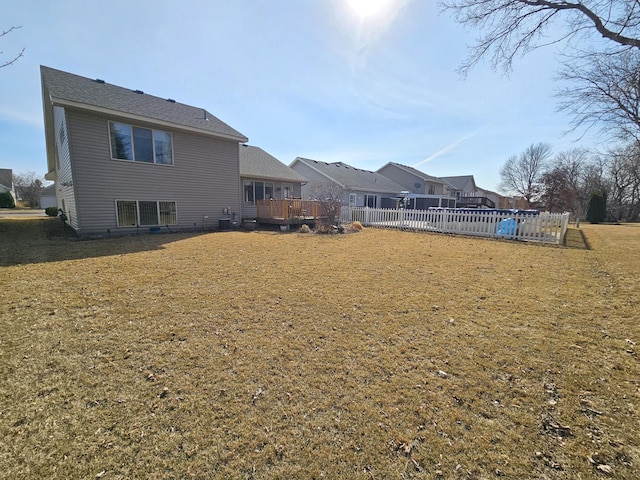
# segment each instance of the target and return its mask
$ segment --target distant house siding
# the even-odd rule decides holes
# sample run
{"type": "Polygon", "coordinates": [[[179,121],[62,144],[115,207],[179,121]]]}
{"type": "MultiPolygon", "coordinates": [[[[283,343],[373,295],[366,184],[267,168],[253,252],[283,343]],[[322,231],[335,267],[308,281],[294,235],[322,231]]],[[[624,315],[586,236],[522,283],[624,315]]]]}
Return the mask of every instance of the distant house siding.
{"type": "Polygon", "coordinates": [[[306,184],[301,186],[300,196],[304,199],[311,199],[311,189],[314,183],[332,183],[327,177],[314,170],[301,162],[297,161],[290,167],[309,180],[306,184]]]}
{"type": "MultiPolygon", "coordinates": [[[[68,111],[68,119],[70,132],[72,157],[80,222],[79,233],[104,232],[109,229],[118,231],[116,215],[116,200],[159,201],[176,201],[178,228],[214,228],[225,207],[240,215],[240,206],[238,142],[161,127],[160,130],[172,132],[172,140],[174,165],[160,165],[111,159],[108,120],[133,123],[116,117],[96,115],[80,111],[68,111]]],[[[153,123],[134,122],[138,127],[157,128],[153,123]]]]}
{"type": "Polygon", "coordinates": [[[54,124],[55,148],[57,175],[56,185],[57,193],[56,195],[70,226],[77,230],[79,227],[79,217],[76,205],[76,199],[74,185],[74,179],[71,160],[70,135],[67,118],[67,113],[64,108],[57,106],[53,107],[54,124]]]}
{"type": "Polygon", "coordinates": [[[445,195],[444,185],[439,182],[433,182],[428,179],[424,179],[401,168],[393,165],[386,165],[378,171],[379,173],[401,185],[408,191],[419,194],[432,195],[445,195]],[[419,184],[418,188],[415,184],[419,184]]]}
{"type": "Polygon", "coordinates": [[[414,175],[393,165],[387,165],[380,169],[379,173],[399,184],[406,188],[406,190],[415,193],[423,194],[427,193],[425,182],[421,179],[414,175]],[[420,187],[415,186],[416,183],[420,183],[420,187]]]}

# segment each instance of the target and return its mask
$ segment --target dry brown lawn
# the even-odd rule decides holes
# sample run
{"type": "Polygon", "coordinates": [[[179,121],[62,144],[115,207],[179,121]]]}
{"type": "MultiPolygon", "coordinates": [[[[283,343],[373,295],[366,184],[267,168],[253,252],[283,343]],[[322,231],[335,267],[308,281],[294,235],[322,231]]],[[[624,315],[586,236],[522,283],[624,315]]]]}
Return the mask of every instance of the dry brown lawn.
{"type": "MultiPolygon", "coordinates": [[[[312,478],[539,479],[640,478],[640,380],[638,311],[640,296],[640,225],[584,225],[583,230],[591,249],[546,247],[522,243],[371,229],[354,234],[330,236],[264,231],[158,235],[76,242],[61,235],[58,219],[0,220],[0,477],[15,479],[229,478],[233,479],[312,478]]],[[[581,231],[571,231],[572,247],[581,245],[581,231]]]]}

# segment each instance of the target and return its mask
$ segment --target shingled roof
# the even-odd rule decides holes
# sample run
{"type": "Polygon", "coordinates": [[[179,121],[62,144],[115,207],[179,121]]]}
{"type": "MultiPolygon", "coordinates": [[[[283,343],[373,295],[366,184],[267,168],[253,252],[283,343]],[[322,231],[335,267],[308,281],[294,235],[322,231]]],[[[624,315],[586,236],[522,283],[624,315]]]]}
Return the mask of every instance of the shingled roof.
{"type": "Polygon", "coordinates": [[[247,177],[289,181],[294,182],[307,182],[307,179],[294,170],[284,164],[261,148],[247,145],[242,145],[239,152],[240,166],[240,177],[247,177]]]}
{"type": "Polygon", "coordinates": [[[134,90],[113,85],[98,79],[91,79],[41,65],[41,73],[45,111],[48,103],[108,113],[118,112],[127,117],[156,122],[176,128],[185,128],[241,142],[248,141],[246,137],[204,109],[147,94],[139,90],[134,90]]]}
{"type": "Polygon", "coordinates": [[[299,157],[294,162],[299,161],[322,174],[329,179],[350,190],[377,193],[398,193],[406,189],[405,188],[386,177],[376,172],[360,169],[341,162],[330,163],[299,157]]]}
{"type": "Polygon", "coordinates": [[[420,178],[424,181],[429,181],[433,183],[438,183],[445,184],[446,182],[433,176],[427,174],[413,167],[405,165],[395,162],[388,162],[386,165],[377,170],[379,172],[387,166],[392,165],[405,171],[412,174],[418,178],[420,178]]]}

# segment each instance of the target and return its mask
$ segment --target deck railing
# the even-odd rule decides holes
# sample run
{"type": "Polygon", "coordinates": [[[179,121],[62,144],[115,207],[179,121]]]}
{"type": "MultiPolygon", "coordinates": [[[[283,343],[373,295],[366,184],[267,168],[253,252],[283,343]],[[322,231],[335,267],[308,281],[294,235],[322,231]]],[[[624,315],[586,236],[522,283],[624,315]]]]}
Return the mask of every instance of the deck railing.
{"type": "Polygon", "coordinates": [[[460,197],[457,201],[457,206],[461,208],[472,207],[480,207],[495,208],[495,202],[492,200],[486,197],[472,196],[474,197],[460,197]]]}
{"type": "Polygon", "coordinates": [[[514,239],[559,244],[563,243],[568,225],[569,213],[559,214],[543,213],[496,211],[476,211],[449,209],[429,210],[409,210],[373,209],[365,207],[343,207],[341,219],[343,223],[358,221],[364,225],[385,228],[395,228],[498,238],[514,239]]]}
{"type": "Polygon", "coordinates": [[[319,202],[315,201],[298,199],[289,199],[279,200],[271,199],[269,200],[259,200],[257,203],[257,216],[258,220],[265,219],[280,219],[284,220],[291,219],[317,218],[321,216],[321,211],[319,202]]]}

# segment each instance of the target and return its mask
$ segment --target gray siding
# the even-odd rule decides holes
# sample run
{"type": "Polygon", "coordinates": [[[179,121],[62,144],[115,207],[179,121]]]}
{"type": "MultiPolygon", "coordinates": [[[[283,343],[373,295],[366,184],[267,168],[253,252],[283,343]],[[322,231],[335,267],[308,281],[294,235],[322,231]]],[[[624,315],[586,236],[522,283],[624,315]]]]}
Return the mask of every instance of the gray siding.
{"type": "Polygon", "coordinates": [[[377,171],[381,174],[406,188],[410,192],[421,194],[430,194],[428,186],[433,185],[434,190],[433,195],[445,195],[443,183],[432,182],[427,179],[426,180],[403,169],[393,165],[387,165],[377,171]],[[414,183],[421,183],[420,187],[416,188],[414,183]]]}
{"type": "MultiPolygon", "coordinates": [[[[129,120],[92,114],[85,112],[67,110],[74,179],[80,224],[79,233],[105,233],[107,229],[114,231],[125,231],[117,227],[116,210],[116,200],[176,201],[178,228],[207,228],[216,227],[219,218],[223,216],[223,209],[227,207],[240,216],[240,207],[238,142],[176,130],[159,129],[172,132],[174,165],[157,165],[111,159],[108,120],[132,124],[129,120]]],[[[153,123],[134,122],[137,126],[154,128],[153,123]]]]}
{"type": "Polygon", "coordinates": [[[296,162],[290,167],[301,175],[308,179],[308,182],[304,185],[301,186],[301,191],[300,196],[304,199],[311,199],[311,193],[310,188],[312,184],[317,183],[330,183],[330,180],[325,176],[316,171],[304,164],[300,162],[296,162]]]}
{"type": "Polygon", "coordinates": [[[401,185],[411,192],[423,194],[426,193],[424,181],[416,176],[393,165],[387,165],[384,167],[377,171],[388,178],[401,185]],[[414,185],[417,181],[422,185],[417,190],[414,185]]]}
{"type": "Polygon", "coordinates": [[[79,218],[76,203],[74,184],[74,178],[72,168],[70,152],[70,138],[66,112],[64,108],[57,106],[53,108],[54,122],[55,148],[57,176],[55,184],[57,201],[59,208],[62,208],[67,218],[67,223],[73,228],[78,230],[79,224],[79,218]]]}

